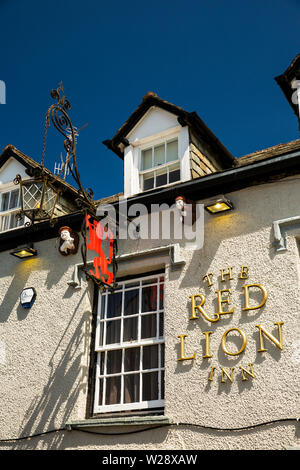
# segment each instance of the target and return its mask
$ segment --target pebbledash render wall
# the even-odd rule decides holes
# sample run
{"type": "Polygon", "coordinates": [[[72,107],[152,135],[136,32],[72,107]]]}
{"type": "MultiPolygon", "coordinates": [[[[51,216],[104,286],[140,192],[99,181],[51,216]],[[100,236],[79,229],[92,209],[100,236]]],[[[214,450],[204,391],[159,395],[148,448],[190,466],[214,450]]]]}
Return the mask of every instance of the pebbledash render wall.
{"type": "MultiPolygon", "coordinates": [[[[226,194],[234,203],[234,211],[214,216],[205,213],[204,247],[198,251],[187,250],[182,243],[178,256],[181,261],[175,268],[166,255],[165,312],[165,415],[172,423],[167,426],[104,426],[78,430],[64,430],[66,423],[82,421],[86,418],[88,379],[92,324],[92,287],[83,280],[77,288],[67,283],[73,278],[75,264],[81,262],[80,255],[62,257],[58,252],[55,239],[37,243],[38,257],[21,263],[6,252],[2,254],[0,270],[1,326],[0,388],[1,392],[0,425],[1,439],[11,439],[41,433],[45,434],[27,439],[0,443],[0,449],[204,449],[284,449],[299,445],[300,425],[293,419],[299,417],[299,340],[300,336],[299,253],[297,238],[300,234],[300,220],[275,224],[283,238],[281,247],[274,239],[274,223],[300,215],[299,177],[294,177],[252,187],[226,194]],[[212,317],[218,308],[216,290],[231,289],[230,306],[223,302],[224,311],[234,307],[234,313],[221,315],[218,322],[209,322],[199,313],[199,319],[192,319],[191,296],[201,293],[206,296],[205,311],[212,317]],[[268,299],[261,308],[244,311],[244,284],[259,284],[268,292],[268,299]],[[37,288],[37,298],[33,307],[26,311],[19,306],[19,295],[22,289],[30,286],[37,288]],[[282,349],[263,334],[265,352],[260,352],[260,331],[257,324],[279,340],[279,327],[282,332],[282,349]],[[232,352],[239,351],[242,345],[242,334],[247,343],[242,353],[234,356],[224,353],[221,344],[223,334],[231,328],[239,328],[227,334],[225,347],[232,352]],[[220,281],[220,270],[232,268],[232,280],[220,281]],[[185,358],[195,355],[194,359],[181,360],[180,335],[184,335],[185,358]],[[240,279],[241,266],[248,266],[248,279],[240,279]],[[211,287],[202,277],[213,272],[211,287]],[[240,366],[251,373],[244,372],[244,378],[240,366]]],[[[119,256],[171,243],[165,240],[153,242],[139,240],[119,243],[119,256]]],[[[134,256],[127,262],[120,263],[120,272],[139,274],[164,262],[164,258],[150,258],[146,269],[134,256]]],[[[251,305],[258,305],[262,298],[262,289],[251,287],[249,291],[251,305]]]]}

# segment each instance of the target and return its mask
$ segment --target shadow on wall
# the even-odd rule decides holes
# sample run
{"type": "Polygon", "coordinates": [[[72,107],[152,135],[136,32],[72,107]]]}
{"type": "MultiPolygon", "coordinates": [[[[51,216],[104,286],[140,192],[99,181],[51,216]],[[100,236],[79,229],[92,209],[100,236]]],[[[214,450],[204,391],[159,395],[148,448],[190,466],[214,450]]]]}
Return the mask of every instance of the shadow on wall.
{"type": "MultiPolygon", "coordinates": [[[[22,260],[18,260],[8,253],[3,254],[5,257],[1,265],[0,282],[0,300],[2,291],[5,295],[0,302],[0,323],[6,322],[13,310],[19,302],[20,294],[25,287],[32,287],[27,284],[35,281],[30,280],[33,272],[47,272],[47,277],[45,282],[45,286],[49,291],[62,279],[69,267],[74,265],[80,257],[76,258],[70,257],[67,259],[58,254],[57,249],[57,241],[50,240],[49,244],[44,244],[38,247],[39,252],[39,256],[31,259],[22,260]]],[[[18,320],[24,320],[29,312],[17,307],[18,320]]]]}
{"type": "MultiPolygon", "coordinates": [[[[48,382],[44,387],[41,396],[36,396],[32,401],[24,416],[19,435],[24,436],[32,435],[64,427],[78,403],[78,399],[80,392],[87,393],[87,386],[88,374],[87,367],[81,363],[83,356],[88,358],[91,330],[90,312],[87,311],[83,313],[74,330],[74,323],[78,317],[77,313],[83,300],[85,292],[79,302],[72,316],[49,361],[50,372],[48,382]]],[[[37,442],[35,438],[14,443],[12,448],[32,449],[36,448],[37,442]]],[[[62,437],[60,433],[50,433],[47,442],[47,448],[57,448],[62,437]]]]}

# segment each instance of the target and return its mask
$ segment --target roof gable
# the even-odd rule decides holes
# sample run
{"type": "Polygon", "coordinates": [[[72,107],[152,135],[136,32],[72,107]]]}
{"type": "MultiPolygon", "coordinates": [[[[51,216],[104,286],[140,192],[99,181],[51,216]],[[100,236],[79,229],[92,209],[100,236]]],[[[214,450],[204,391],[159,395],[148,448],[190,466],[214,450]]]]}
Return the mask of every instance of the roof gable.
{"type": "Polygon", "coordinates": [[[149,108],[148,110],[136,125],[125,137],[131,142],[149,137],[164,131],[178,127],[180,127],[177,118],[171,113],[160,108],[156,106],[149,108]]]}
{"type": "Polygon", "coordinates": [[[14,180],[17,174],[20,174],[23,179],[27,176],[25,172],[26,168],[25,165],[24,165],[12,157],[10,157],[0,167],[0,185],[2,185],[10,183],[14,180]]]}
{"type": "Polygon", "coordinates": [[[154,92],[148,92],[143,98],[140,104],[117,132],[112,139],[103,141],[104,144],[122,159],[124,158],[124,148],[129,145],[128,136],[130,132],[134,129],[150,108],[154,107],[162,109],[172,114],[177,121],[182,127],[187,126],[201,139],[214,150],[213,151],[222,162],[222,167],[226,168],[234,166],[235,159],[222,143],[217,138],[213,133],[199,117],[196,112],[189,112],[160,98],[154,92]]]}

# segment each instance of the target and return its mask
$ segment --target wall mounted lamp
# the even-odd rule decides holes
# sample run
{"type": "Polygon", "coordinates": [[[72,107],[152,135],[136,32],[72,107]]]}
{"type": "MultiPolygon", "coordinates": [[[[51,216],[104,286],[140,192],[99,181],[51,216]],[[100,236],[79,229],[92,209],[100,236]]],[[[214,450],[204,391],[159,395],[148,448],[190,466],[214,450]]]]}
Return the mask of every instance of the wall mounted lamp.
{"type": "Polygon", "coordinates": [[[211,200],[205,203],[205,208],[209,213],[214,214],[220,213],[225,211],[232,210],[234,207],[231,201],[224,197],[219,198],[214,200],[211,200]]]}
{"type": "Polygon", "coordinates": [[[33,245],[25,245],[20,247],[19,247],[10,252],[10,254],[20,259],[25,259],[33,257],[37,255],[37,250],[33,248],[33,245]]]}

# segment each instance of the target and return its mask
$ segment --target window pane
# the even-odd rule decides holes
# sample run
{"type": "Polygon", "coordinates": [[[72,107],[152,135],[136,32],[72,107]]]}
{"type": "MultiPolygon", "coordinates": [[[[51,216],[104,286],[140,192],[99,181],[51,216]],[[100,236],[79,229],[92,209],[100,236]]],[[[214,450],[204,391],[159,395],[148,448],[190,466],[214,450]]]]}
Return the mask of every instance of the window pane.
{"type": "Polygon", "coordinates": [[[176,170],[170,171],[169,174],[169,183],[172,183],[180,180],[180,169],[178,169],[176,170]]]}
{"type": "Polygon", "coordinates": [[[146,190],[153,189],[154,187],[154,174],[152,171],[150,174],[144,175],[143,189],[146,190]]]}
{"type": "Polygon", "coordinates": [[[14,213],[10,215],[10,220],[9,227],[10,229],[14,228],[18,226],[18,220],[16,216],[16,213],[14,213]]]}
{"type": "Polygon", "coordinates": [[[124,319],[124,323],[123,340],[124,342],[137,340],[137,333],[138,317],[134,317],[130,318],[131,317],[124,319]]]}
{"type": "Polygon", "coordinates": [[[99,326],[100,330],[99,341],[99,346],[102,346],[103,345],[104,337],[104,327],[105,325],[102,321],[100,324],[100,328],[99,326]]]}
{"type": "Polygon", "coordinates": [[[157,283],[157,278],[150,278],[152,279],[147,279],[142,281],[142,285],[154,284],[157,283]]]}
{"type": "Polygon", "coordinates": [[[9,224],[10,216],[8,215],[4,216],[2,216],[2,226],[1,230],[3,231],[8,230],[9,226],[9,224]]]}
{"type": "Polygon", "coordinates": [[[109,294],[108,297],[107,314],[107,318],[121,316],[122,308],[122,292],[114,292],[116,293],[109,294]]]}
{"type": "Polygon", "coordinates": [[[105,353],[103,352],[101,353],[100,354],[100,375],[103,375],[104,373],[104,369],[105,353]]]}
{"type": "Polygon", "coordinates": [[[166,161],[168,162],[173,161],[178,159],[178,141],[176,138],[176,140],[168,142],[167,143],[167,154],[166,161]]]}
{"type": "Polygon", "coordinates": [[[130,282],[125,284],[125,289],[127,289],[133,287],[139,287],[140,283],[139,281],[137,282],[130,282]]]}
{"type": "Polygon", "coordinates": [[[23,185],[24,203],[24,209],[27,210],[35,209],[39,207],[40,207],[41,198],[43,186],[43,184],[41,183],[36,182],[36,183],[25,185],[23,185]]]}
{"type": "Polygon", "coordinates": [[[155,314],[151,314],[147,315],[143,315],[141,319],[142,323],[141,328],[141,337],[142,339],[149,338],[153,338],[157,336],[157,315],[155,314]]]}
{"type": "Polygon", "coordinates": [[[143,387],[142,385],[143,393],[143,401],[156,400],[158,399],[158,372],[154,372],[150,373],[144,373],[143,376],[143,387]]]}
{"type": "Polygon", "coordinates": [[[157,286],[151,286],[147,287],[142,288],[142,312],[145,312],[156,311],[157,307],[157,286]]]}
{"type": "Polygon", "coordinates": [[[106,397],[105,402],[107,405],[116,404],[120,403],[120,398],[121,382],[121,378],[122,377],[119,376],[115,377],[110,377],[106,379],[106,397]]]}
{"type": "Polygon", "coordinates": [[[11,193],[9,205],[9,209],[17,208],[18,206],[19,191],[18,189],[16,190],[11,191],[11,193]]]}
{"type": "Polygon", "coordinates": [[[164,335],[164,314],[163,312],[159,314],[159,337],[163,337],[164,335]]]}
{"type": "Polygon", "coordinates": [[[139,402],[140,400],[139,396],[140,382],[140,375],[138,374],[129,374],[124,377],[124,403],[128,403],[139,402]]]}
{"type": "Polygon", "coordinates": [[[107,297],[106,295],[102,295],[101,298],[100,314],[100,318],[103,319],[104,319],[105,311],[105,302],[107,297]]]}
{"type": "Polygon", "coordinates": [[[140,369],[140,347],[136,347],[138,348],[129,348],[125,350],[124,363],[124,371],[126,372],[138,370],[140,369]]]}
{"type": "Polygon", "coordinates": [[[155,147],[154,148],[154,167],[165,163],[165,145],[163,144],[155,147]]]}
{"type": "Polygon", "coordinates": [[[9,198],[9,193],[4,193],[3,195],[2,193],[1,204],[1,211],[5,211],[8,210],[9,198]]]}
{"type": "Polygon", "coordinates": [[[159,302],[159,308],[160,310],[164,308],[164,285],[162,284],[160,285],[159,302]]]}
{"type": "Polygon", "coordinates": [[[56,194],[52,188],[48,187],[47,186],[44,196],[44,203],[43,201],[44,208],[46,211],[50,213],[52,210],[55,202],[56,194]]]}
{"type": "Polygon", "coordinates": [[[158,345],[153,345],[149,346],[143,347],[143,370],[150,369],[158,368],[158,345]]]}
{"type": "Polygon", "coordinates": [[[111,344],[120,343],[120,330],[121,322],[120,320],[116,320],[114,321],[108,321],[106,324],[106,344],[111,344]]]}
{"type": "Polygon", "coordinates": [[[161,399],[164,399],[164,392],[165,386],[164,375],[164,371],[161,371],[161,399]]]}
{"type": "Polygon", "coordinates": [[[125,292],[124,309],[124,315],[128,315],[137,314],[139,311],[139,290],[137,289],[135,290],[127,291],[125,292]]]}
{"type": "Polygon", "coordinates": [[[99,396],[98,401],[99,399],[99,403],[100,407],[102,405],[103,391],[103,379],[100,379],[99,382],[99,396]]]}
{"type": "Polygon", "coordinates": [[[143,150],[142,153],[141,171],[146,170],[152,168],[152,147],[151,149],[143,150]]]}
{"type": "Polygon", "coordinates": [[[121,372],[122,356],[122,350],[115,350],[111,351],[107,351],[107,374],[112,374],[119,373],[121,372]]]}
{"type": "Polygon", "coordinates": [[[160,346],[161,362],[160,366],[163,367],[164,367],[165,359],[165,348],[164,344],[161,344],[160,346]]]}
{"type": "Polygon", "coordinates": [[[158,187],[167,184],[168,182],[167,168],[165,168],[164,171],[159,173],[157,171],[156,180],[156,187],[158,187]]]}

